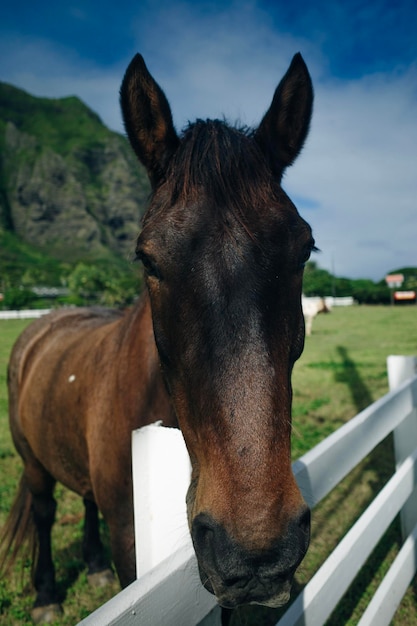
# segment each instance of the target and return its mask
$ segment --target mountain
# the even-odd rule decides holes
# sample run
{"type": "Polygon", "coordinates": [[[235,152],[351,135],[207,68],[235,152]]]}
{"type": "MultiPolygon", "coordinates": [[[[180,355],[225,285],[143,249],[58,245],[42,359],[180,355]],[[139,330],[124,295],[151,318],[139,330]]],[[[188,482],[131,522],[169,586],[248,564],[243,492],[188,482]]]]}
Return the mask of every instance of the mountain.
{"type": "Polygon", "coordinates": [[[126,259],[131,257],[140,222],[149,192],[149,186],[146,174],[131,150],[125,137],[107,129],[98,116],[76,97],[57,99],[38,98],[5,83],[0,83],[0,235],[5,240],[21,244],[33,247],[50,258],[73,263],[79,260],[88,261],[100,259],[126,259]]]}

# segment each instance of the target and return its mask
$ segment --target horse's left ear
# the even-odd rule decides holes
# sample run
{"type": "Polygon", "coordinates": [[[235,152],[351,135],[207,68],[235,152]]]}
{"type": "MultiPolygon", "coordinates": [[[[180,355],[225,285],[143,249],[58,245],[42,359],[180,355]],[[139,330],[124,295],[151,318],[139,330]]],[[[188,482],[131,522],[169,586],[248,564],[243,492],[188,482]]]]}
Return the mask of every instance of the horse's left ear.
{"type": "Polygon", "coordinates": [[[276,89],[271,105],[264,117],[255,134],[255,138],[266,156],[275,175],[281,178],[284,169],[293,163],[300,152],[308,133],[312,113],[313,97],[313,91],[312,82],[306,65],[300,53],[298,53],[293,57],[290,67],[276,89]]]}
{"type": "Polygon", "coordinates": [[[168,162],[178,145],[179,140],[173,125],[171,110],[166,96],[150,74],[141,55],[137,54],[130,63],[123,79],[120,92],[120,99],[125,128],[131,145],[139,159],[146,168],[152,185],[154,189],[163,179],[168,162]]]}

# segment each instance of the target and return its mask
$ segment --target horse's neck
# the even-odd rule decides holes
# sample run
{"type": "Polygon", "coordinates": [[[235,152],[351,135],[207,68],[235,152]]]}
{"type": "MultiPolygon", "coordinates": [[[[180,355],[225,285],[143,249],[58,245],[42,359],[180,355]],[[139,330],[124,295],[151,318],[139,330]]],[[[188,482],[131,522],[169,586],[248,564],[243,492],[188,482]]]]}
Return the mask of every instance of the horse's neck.
{"type": "Polygon", "coordinates": [[[134,305],[128,309],[118,323],[116,340],[119,345],[119,352],[120,358],[128,361],[134,369],[138,356],[142,363],[146,363],[151,370],[154,366],[159,368],[159,359],[154,338],[151,310],[149,298],[146,290],[134,305]]]}
{"type": "MultiPolygon", "coordinates": [[[[150,301],[148,295],[145,291],[135,305],[125,313],[124,317],[120,320],[117,339],[120,346],[118,362],[123,375],[132,379],[131,388],[139,391],[133,395],[141,406],[145,405],[149,415],[142,415],[146,423],[157,420],[163,420],[164,425],[177,426],[176,420],[163,378],[158,354],[154,337],[150,301]]],[[[139,409],[140,414],[143,410],[139,409]]]]}

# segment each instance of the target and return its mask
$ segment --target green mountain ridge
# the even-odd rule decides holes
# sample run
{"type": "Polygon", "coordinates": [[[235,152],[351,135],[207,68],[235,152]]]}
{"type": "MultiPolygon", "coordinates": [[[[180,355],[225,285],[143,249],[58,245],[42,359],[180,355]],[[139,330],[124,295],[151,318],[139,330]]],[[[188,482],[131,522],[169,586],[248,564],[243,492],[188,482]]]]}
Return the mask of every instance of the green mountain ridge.
{"type": "Polygon", "coordinates": [[[107,129],[98,116],[76,97],[57,99],[37,98],[7,83],[0,83],[0,230],[3,247],[0,263],[5,263],[5,248],[16,251],[20,243],[29,246],[53,259],[73,264],[78,260],[91,261],[99,259],[130,259],[150,188],[145,171],[135,158],[125,137],[107,129]]]}

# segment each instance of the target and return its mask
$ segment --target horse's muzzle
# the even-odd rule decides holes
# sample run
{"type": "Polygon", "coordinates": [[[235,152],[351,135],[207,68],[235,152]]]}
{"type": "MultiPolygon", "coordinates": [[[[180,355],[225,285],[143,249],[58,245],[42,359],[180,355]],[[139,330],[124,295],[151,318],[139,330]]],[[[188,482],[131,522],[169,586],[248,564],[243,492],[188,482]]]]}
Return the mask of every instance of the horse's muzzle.
{"type": "Polygon", "coordinates": [[[274,608],[284,605],[288,602],[294,573],[307,552],[310,535],[310,511],[306,507],[295,519],[291,520],[284,536],[276,539],[270,549],[252,551],[239,545],[229,536],[224,527],[207,514],[201,513],[193,520],[191,533],[199,567],[200,578],[205,588],[216,596],[218,602],[222,607],[231,609],[243,604],[258,604],[274,608]]]}

